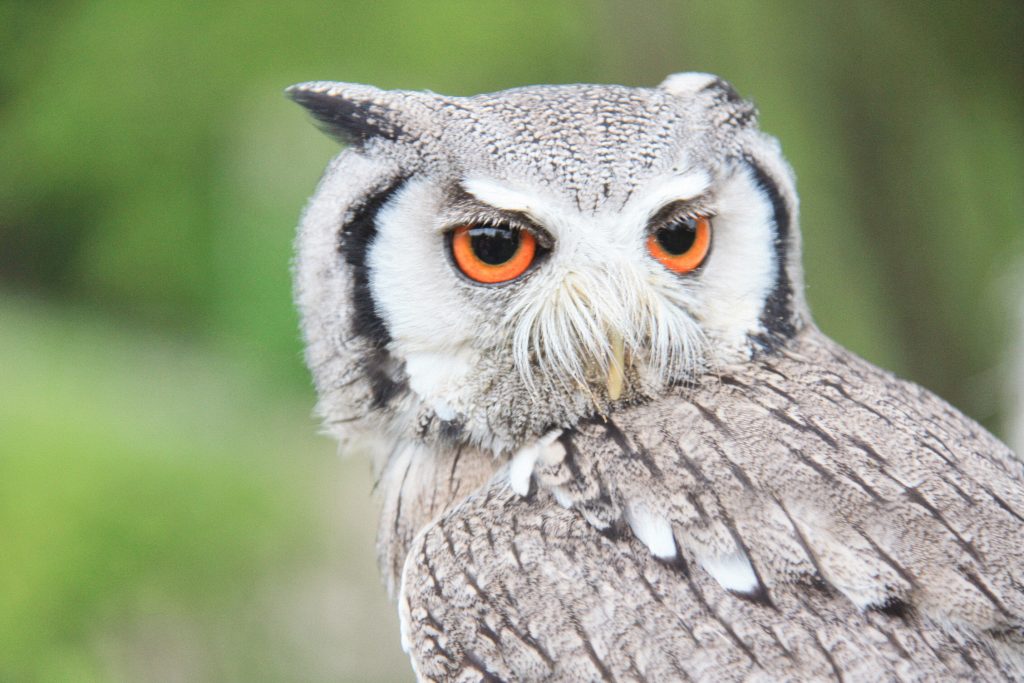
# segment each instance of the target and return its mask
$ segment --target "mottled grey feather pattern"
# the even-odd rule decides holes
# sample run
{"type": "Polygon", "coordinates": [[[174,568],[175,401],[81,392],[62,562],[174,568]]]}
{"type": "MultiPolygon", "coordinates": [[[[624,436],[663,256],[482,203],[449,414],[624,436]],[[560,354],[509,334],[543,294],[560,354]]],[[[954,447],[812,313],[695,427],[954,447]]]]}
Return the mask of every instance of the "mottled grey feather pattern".
{"type": "Polygon", "coordinates": [[[796,184],[775,140],[757,129],[755,109],[717,76],[690,73],[672,75],[657,89],[596,85],[536,86],[465,98],[327,82],[306,83],[289,90],[334,135],[353,145],[333,161],[304,214],[297,241],[296,296],[322,417],[332,434],[370,450],[383,503],[378,542],[381,571],[402,615],[403,641],[423,680],[988,681],[1024,679],[1024,471],[1012,453],[982,428],[927,391],[879,370],[828,340],[814,327],[804,298],[796,184]],[[453,234],[469,226],[531,234],[544,253],[506,282],[482,284],[454,263],[453,234]],[[651,250],[652,240],[683,217],[706,220],[709,248],[693,268],[676,269],[651,250]]]}
{"type": "Polygon", "coordinates": [[[378,485],[384,498],[378,534],[378,558],[390,594],[396,595],[410,545],[415,535],[429,523],[447,512],[487,484],[502,464],[500,460],[468,447],[461,447],[453,450],[434,453],[414,448],[393,451],[381,473],[378,485]]]}
{"type": "Polygon", "coordinates": [[[1024,545],[1021,465],[1004,446],[932,394],[870,366],[809,328],[779,353],[732,369],[659,401],[580,426],[562,440],[571,444],[564,462],[535,472],[538,489],[529,500],[517,497],[499,477],[429,527],[415,542],[402,588],[412,654],[421,675],[428,679],[577,680],[933,680],[937,679],[1016,680],[1022,676],[1021,633],[1024,599],[1019,552],[1024,545]],[[694,558],[715,545],[741,545],[766,590],[758,596],[736,596],[716,583],[694,558]],[[657,560],[631,533],[621,511],[639,503],[670,520],[681,556],[674,563],[657,560]],[[585,517],[557,505],[547,488],[560,485],[585,517]]]}

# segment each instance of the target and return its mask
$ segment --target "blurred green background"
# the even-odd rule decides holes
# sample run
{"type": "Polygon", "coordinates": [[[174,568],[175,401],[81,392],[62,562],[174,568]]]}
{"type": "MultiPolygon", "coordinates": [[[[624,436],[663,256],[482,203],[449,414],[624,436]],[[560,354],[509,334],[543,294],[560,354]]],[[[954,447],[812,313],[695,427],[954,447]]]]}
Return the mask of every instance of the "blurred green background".
{"type": "Polygon", "coordinates": [[[1024,252],[1024,10],[1021,2],[645,2],[295,2],[265,5],[234,0],[168,3],[145,0],[0,0],[0,681],[263,681],[407,680],[411,678],[373,561],[375,513],[366,458],[338,458],[333,444],[318,435],[290,297],[289,264],[294,224],[325,163],[336,150],[280,92],[291,82],[330,78],[463,95],[538,82],[615,82],[652,86],[673,70],[719,72],[760,105],[763,128],[779,137],[799,177],[809,294],[820,327],[867,358],[927,385],[1003,436],[1011,427],[1013,363],[1024,355],[1014,332],[1023,290],[1018,273],[1024,252]]]}

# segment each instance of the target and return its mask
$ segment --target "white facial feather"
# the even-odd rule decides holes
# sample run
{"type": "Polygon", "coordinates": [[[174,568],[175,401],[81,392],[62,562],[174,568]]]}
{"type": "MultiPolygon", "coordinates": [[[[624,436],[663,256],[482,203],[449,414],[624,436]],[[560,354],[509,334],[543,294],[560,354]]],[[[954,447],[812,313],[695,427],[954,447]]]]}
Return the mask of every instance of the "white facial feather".
{"type": "Polygon", "coordinates": [[[435,230],[442,199],[438,189],[426,179],[409,181],[398,195],[380,211],[376,220],[378,232],[369,250],[368,262],[371,273],[370,284],[375,301],[387,323],[394,350],[401,356],[414,351],[448,351],[469,343],[475,338],[475,331],[463,311],[453,304],[457,299],[453,274],[444,253],[444,243],[435,230]]]}
{"type": "Polygon", "coordinates": [[[368,260],[371,273],[371,287],[392,339],[389,351],[404,363],[410,387],[443,420],[452,420],[465,408],[462,394],[467,374],[473,371],[476,357],[472,350],[476,330],[471,321],[454,302],[457,294],[450,267],[443,256],[443,242],[435,228],[440,199],[434,185],[424,181],[411,181],[378,216],[378,233],[370,249],[368,260]]]}
{"type": "Polygon", "coordinates": [[[553,256],[550,265],[553,275],[540,285],[538,295],[515,302],[506,316],[513,356],[527,386],[534,387],[539,383],[546,386],[575,385],[582,389],[606,376],[613,359],[612,336],[617,335],[624,340],[628,358],[653,367],[652,375],[664,380],[692,372],[705,353],[701,329],[684,308],[687,299],[686,292],[670,292],[658,288],[656,279],[649,277],[646,263],[628,263],[615,253],[613,262],[565,263],[553,256]]]}
{"type": "Polygon", "coordinates": [[[723,357],[747,345],[749,333],[761,327],[759,320],[767,297],[776,279],[778,265],[773,257],[772,245],[774,233],[771,203],[746,171],[739,171],[718,185],[715,198],[716,214],[712,220],[712,250],[701,277],[700,319],[706,334],[715,340],[723,357]]]}
{"type": "Polygon", "coordinates": [[[611,338],[622,338],[641,375],[656,385],[692,375],[706,355],[705,336],[688,311],[693,309],[692,287],[665,270],[644,251],[648,220],[669,203],[691,200],[707,190],[711,178],[703,171],[693,170],[656,179],[620,208],[588,214],[551,199],[541,187],[530,192],[487,177],[473,177],[464,181],[463,186],[480,200],[498,208],[526,213],[558,240],[553,253],[542,267],[548,272],[528,284],[505,318],[514,359],[527,387],[535,390],[537,383],[587,390],[588,383],[607,374],[614,359],[611,338]]]}

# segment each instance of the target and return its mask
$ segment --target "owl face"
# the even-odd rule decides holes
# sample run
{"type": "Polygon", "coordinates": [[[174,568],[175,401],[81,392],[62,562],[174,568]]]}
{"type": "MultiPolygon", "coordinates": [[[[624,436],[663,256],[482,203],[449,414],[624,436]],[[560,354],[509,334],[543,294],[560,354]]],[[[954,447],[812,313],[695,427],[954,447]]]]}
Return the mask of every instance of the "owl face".
{"type": "Polygon", "coordinates": [[[805,323],[793,178],[773,140],[756,130],[754,109],[721,80],[704,74],[679,74],[652,90],[611,86],[541,86],[462,99],[333,83],[302,84],[288,91],[332,133],[351,145],[333,161],[304,215],[299,235],[296,286],[308,351],[326,423],[341,439],[365,429],[401,438],[472,445],[503,454],[552,429],[653,397],[784,341],[805,323]]]}

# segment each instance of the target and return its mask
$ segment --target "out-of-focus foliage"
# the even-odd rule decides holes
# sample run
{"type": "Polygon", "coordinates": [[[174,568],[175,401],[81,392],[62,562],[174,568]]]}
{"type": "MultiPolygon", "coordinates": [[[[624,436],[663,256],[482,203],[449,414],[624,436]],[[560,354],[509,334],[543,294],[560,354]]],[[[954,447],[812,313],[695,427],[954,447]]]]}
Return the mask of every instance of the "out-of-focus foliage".
{"type": "Polygon", "coordinates": [[[21,298],[0,303],[0,355],[4,367],[0,411],[0,680],[291,681],[337,680],[344,673],[359,681],[404,672],[390,611],[378,586],[372,552],[372,515],[364,466],[354,459],[342,464],[316,439],[306,406],[294,396],[275,400],[276,384],[239,370],[231,357],[145,331],[120,331],[92,312],[71,312],[21,298]]]}
{"type": "Polygon", "coordinates": [[[332,78],[464,95],[530,83],[592,81],[652,85],[674,70],[719,72],[760,105],[763,128],[778,136],[800,179],[809,297],[823,329],[869,358],[931,387],[986,424],[999,430],[1011,307],[1022,292],[1007,274],[1024,253],[1024,7],[1018,2],[827,3],[540,2],[246,3],[230,0],[190,3],[113,0],[6,0],[0,11],[0,680],[323,680],[402,676],[406,670],[372,565],[370,483],[364,461],[335,462],[332,445],[317,438],[289,289],[290,244],[297,215],[334,148],[280,92],[291,82],[332,78]]]}

